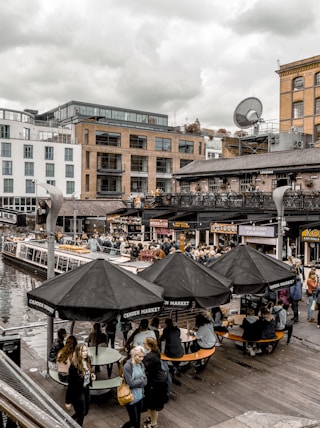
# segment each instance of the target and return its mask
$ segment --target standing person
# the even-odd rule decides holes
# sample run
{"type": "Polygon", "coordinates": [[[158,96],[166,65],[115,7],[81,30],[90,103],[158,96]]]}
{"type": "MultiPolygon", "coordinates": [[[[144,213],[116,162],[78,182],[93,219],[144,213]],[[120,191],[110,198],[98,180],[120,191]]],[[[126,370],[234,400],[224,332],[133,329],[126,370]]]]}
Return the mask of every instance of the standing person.
{"type": "Polygon", "coordinates": [[[107,345],[108,347],[110,342],[111,348],[115,348],[115,339],[116,333],[117,319],[115,318],[106,323],[106,329],[107,345]]]}
{"type": "MultiPolygon", "coordinates": [[[[184,352],[183,346],[182,346],[180,338],[180,329],[176,326],[173,325],[173,320],[169,318],[165,320],[165,328],[163,329],[163,333],[160,338],[160,342],[165,341],[165,347],[164,352],[168,357],[173,358],[179,358],[183,356],[184,352]]],[[[172,381],[176,384],[180,386],[181,382],[174,378],[175,374],[179,376],[179,362],[173,362],[173,377],[172,381]]]]}
{"type": "Polygon", "coordinates": [[[59,380],[63,382],[68,382],[69,374],[69,370],[75,349],[77,344],[77,340],[76,337],[71,335],[66,339],[66,343],[64,347],[58,352],[56,360],[56,366],[58,373],[59,380]]]}
{"type": "Polygon", "coordinates": [[[160,330],[159,332],[160,325],[160,321],[158,317],[153,317],[150,323],[149,329],[154,331],[154,333],[155,333],[158,345],[160,348],[160,330]]]}
{"type": "Polygon", "coordinates": [[[69,410],[73,404],[75,412],[72,418],[81,426],[82,426],[84,418],[88,413],[89,409],[90,393],[89,387],[92,386],[92,381],[96,379],[95,375],[93,372],[88,354],[88,349],[85,343],[77,344],[69,370],[69,381],[66,394],[66,402],[65,407],[69,410]]]}
{"type": "Polygon", "coordinates": [[[284,306],[284,303],[280,298],[277,303],[272,309],[271,314],[275,317],[276,323],[276,330],[279,331],[287,331],[288,333],[287,340],[287,344],[289,344],[292,335],[293,329],[293,325],[287,322],[287,312],[284,306]]]}
{"type": "Polygon", "coordinates": [[[312,303],[315,298],[316,291],[318,286],[318,282],[316,272],[312,271],[310,271],[309,276],[307,280],[307,285],[308,305],[308,321],[311,322],[315,322],[315,320],[313,317],[312,303]]]}
{"type": "Polygon", "coordinates": [[[290,296],[292,307],[293,312],[293,316],[292,321],[296,322],[295,323],[299,321],[299,311],[298,306],[300,301],[302,297],[302,280],[301,275],[298,269],[296,269],[295,272],[296,275],[295,282],[290,288],[290,296]]]}
{"type": "Polygon", "coordinates": [[[126,407],[129,417],[129,421],[124,424],[121,428],[140,428],[140,424],[143,401],[144,392],[144,388],[147,383],[147,379],[144,366],[143,361],[145,354],[144,347],[140,346],[132,348],[130,354],[131,358],[127,360],[123,367],[123,371],[125,379],[131,390],[134,396],[134,400],[130,403],[126,405],[126,407]]]}
{"type": "Polygon", "coordinates": [[[66,329],[64,328],[60,328],[57,332],[57,338],[53,343],[49,354],[48,361],[52,363],[56,363],[56,358],[58,353],[64,346],[64,341],[67,334],[66,329]]]}
{"type": "Polygon", "coordinates": [[[144,423],[144,428],[158,428],[158,412],[162,410],[168,399],[167,390],[167,374],[162,370],[161,366],[160,353],[157,341],[151,338],[147,338],[145,341],[144,346],[147,351],[143,361],[146,370],[147,380],[147,384],[145,389],[144,408],[148,409],[149,416],[144,423]]]}

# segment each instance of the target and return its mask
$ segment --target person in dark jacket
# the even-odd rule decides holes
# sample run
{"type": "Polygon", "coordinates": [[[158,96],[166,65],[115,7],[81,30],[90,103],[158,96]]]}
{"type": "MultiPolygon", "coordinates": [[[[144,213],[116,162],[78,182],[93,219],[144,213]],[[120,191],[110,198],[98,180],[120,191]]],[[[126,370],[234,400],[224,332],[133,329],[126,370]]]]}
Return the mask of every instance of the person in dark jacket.
{"type": "Polygon", "coordinates": [[[253,349],[254,343],[261,338],[261,324],[258,317],[255,316],[255,312],[253,308],[249,308],[247,311],[247,314],[243,321],[241,326],[243,330],[242,338],[248,341],[247,349],[251,356],[254,356],[258,351],[259,353],[259,348],[253,349]]]}
{"type": "MultiPolygon", "coordinates": [[[[176,326],[173,325],[173,320],[169,318],[164,321],[166,326],[163,330],[163,333],[160,339],[161,342],[165,340],[165,347],[164,352],[168,357],[173,358],[180,358],[184,353],[183,347],[181,343],[180,334],[180,329],[176,326]]],[[[178,369],[180,362],[173,362],[173,375],[179,375],[179,371],[178,369]]],[[[179,382],[173,378],[174,383],[178,384],[179,382]]]]}
{"type": "MultiPolygon", "coordinates": [[[[261,335],[261,339],[272,339],[276,338],[276,322],[275,318],[270,312],[269,308],[265,306],[264,306],[260,308],[261,335]]],[[[270,353],[273,350],[274,344],[271,344],[271,343],[266,346],[261,344],[260,347],[264,350],[270,353]]]]}
{"type": "Polygon", "coordinates": [[[157,341],[152,338],[146,338],[145,341],[144,346],[147,351],[144,358],[143,362],[146,370],[147,380],[148,381],[145,389],[144,408],[148,410],[149,415],[147,419],[144,423],[144,428],[154,428],[158,427],[157,423],[158,419],[158,412],[163,409],[164,405],[168,401],[167,388],[167,374],[162,370],[161,366],[160,353],[157,341]]]}
{"type": "Polygon", "coordinates": [[[290,287],[290,296],[292,305],[293,315],[292,321],[296,322],[295,323],[299,321],[299,311],[298,306],[300,301],[302,297],[302,281],[300,273],[297,268],[295,271],[296,276],[294,284],[290,287]]]}
{"type": "Polygon", "coordinates": [[[52,363],[56,363],[56,358],[58,353],[64,346],[64,341],[67,334],[66,329],[64,328],[60,328],[57,332],[57,338],[53,343],[50,351],[48,360],[52,363]]]}
{"type": "Polygon", "coordinates": [[[77,344],[69,370],[69,378],[66,396],[66,402],[65,406],[68,410],[71,409],[71,405],[73,405],[75,412],[72,417],[81,427],[83,424],[84,418],[88,413],[89,409],[90,395],[89,387],[92,386],[92,381],[96,379],[90,363],[90,359],[88,355],[88,349],[85,343],[77,344]]]}

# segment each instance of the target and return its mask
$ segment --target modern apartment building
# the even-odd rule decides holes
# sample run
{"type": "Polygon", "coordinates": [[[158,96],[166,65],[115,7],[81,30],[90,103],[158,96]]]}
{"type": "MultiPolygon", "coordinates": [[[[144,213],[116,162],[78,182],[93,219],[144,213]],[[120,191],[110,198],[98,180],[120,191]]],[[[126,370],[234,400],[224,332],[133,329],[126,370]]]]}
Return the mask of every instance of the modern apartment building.
{"type": "Polygon", "coordinates": [[[289,132],[293,131],[313,135],[313,141],[311,144],[320,144],[320,55],[286,64],[280,66],[279,70],[276,71],[280,78],[280,132],[289,132]]]}
{"type": "Polygon", "coordinates": [[[125,199],[132,195],[152,193],[158,187],[164,192],[172,192],[172,174],[194,160],[205,160],[205,140],[197,126],[179,128],[168,126],[168,116],[163,114],[92,104],[76,101],[71,101],[38,116],[43,121],[54,121],[62,125],[72,125],[74,139],[82,148],[81,175],[81,199],[118,198],[125,199]]]}
{"type": "Polygon", "coordinates": [[[40,121],[36,119],[37,112],[29,110],[21,111],[0,108],[0,151],[1,156],[0,175],[0,206],[27,213],[36,211],[37,201],[42,197],[49,197],[46,191],[40,183],[47,183],[55,186],[62,192],[65,197],[71,197],[74,192],[80,193],[81,172],[78,166],[81,164],[81,147],[75,143],[72,133],[72,126],[61,126],[57,123],[52,121],[40,121]]]}

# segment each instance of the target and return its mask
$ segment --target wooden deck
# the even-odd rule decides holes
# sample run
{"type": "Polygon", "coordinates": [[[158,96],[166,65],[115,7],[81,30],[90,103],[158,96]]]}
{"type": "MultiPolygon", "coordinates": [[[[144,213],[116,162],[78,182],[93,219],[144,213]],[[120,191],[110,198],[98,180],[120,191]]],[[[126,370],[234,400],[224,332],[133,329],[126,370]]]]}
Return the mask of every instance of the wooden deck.
{"type": "MultiPolygon", "coordinates": [[[[320,369],[319,349],[315,345],[311,347],[293,336],[292,343],[286,345],[283,340],[272,354],[249,357],[237,349],[232,341],[224,341],[223,346],[217,348],[204,371],[195,378],[187,372],[180,374],[181,386],[173,385],[172,398],[159,415],[159,425],[163,428],[207,428],[222,425],[231,428],[235,426],[231,419],[250,411],[278,414],[309,418],[320,419],[319,397],[320,369]]],[[[84,423],[84,428],[103,428],[120,427],[127,419],[126,409],[118,406],[114,390],[104,397],[95,397],[84,423]]],[[[44,367],[44,361],[40,361],[35,352],[24,344],[22,348],[22,368],[48,393],[62,406],[64,405],[65,388],[41,374],[41,366],[44,367]],[[29,367],[38,367],[38,372],[30,372],[29,367]]]]}

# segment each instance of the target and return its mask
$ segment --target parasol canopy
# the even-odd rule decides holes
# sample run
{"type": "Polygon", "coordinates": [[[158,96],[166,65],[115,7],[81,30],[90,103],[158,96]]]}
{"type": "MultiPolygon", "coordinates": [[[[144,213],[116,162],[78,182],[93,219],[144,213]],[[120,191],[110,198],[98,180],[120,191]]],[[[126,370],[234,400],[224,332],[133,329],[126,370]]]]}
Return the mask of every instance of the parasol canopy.
{"type": "Polygon", "coordinates": [[[239,245],[239,246],[222,255],[217,259],[207,265],[207,267],[218,273],[224,275],[233,282],[233,292],[236,294],[256,294],[264,292],[267,286],[271,291],[277,291],[283,288],[290,287],[295,282],[295,275],[291,270],[290,266],[283,262],[273,257],[258,251],[246,245],[239,245]]]}

